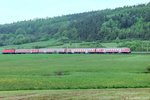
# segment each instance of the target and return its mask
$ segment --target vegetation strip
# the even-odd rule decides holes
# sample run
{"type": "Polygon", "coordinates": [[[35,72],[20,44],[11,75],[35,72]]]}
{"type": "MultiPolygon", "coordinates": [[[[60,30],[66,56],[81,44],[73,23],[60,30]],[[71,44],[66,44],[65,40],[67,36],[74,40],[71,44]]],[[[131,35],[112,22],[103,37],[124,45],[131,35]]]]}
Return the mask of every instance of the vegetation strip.
{"type": "Polygon", "coordinates": [[[45,99],[55,100],[61,99],[62,100],[84,100],[82,99],[91,100],[100,100],[98,99],[104,100],[108,100],[112,99],[119,100],[125,99],[124,100],[128,99],[143,100],[149,100],[150,98],[150,90],[149,88],[145,89],[146,88],[140,88],[136,89],[132,88],[133,89],[129,88],[131,89],[95,89],[77,90],[38,90],[34,91],[36,90],[18,91],[0,91],[0,94],[1,100],[21,100],[41,100],[45,99]]]}

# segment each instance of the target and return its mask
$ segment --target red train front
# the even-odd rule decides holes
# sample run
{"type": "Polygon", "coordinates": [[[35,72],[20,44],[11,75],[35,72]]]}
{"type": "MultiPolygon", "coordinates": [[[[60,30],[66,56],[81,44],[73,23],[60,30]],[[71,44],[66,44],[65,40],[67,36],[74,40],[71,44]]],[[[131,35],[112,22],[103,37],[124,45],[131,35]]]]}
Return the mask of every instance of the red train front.
{"type": "Polygon", "coordinates": [[[3,51],[2,49],[2,54],[15,54],[15,49],[4,49],[3,51]]]}

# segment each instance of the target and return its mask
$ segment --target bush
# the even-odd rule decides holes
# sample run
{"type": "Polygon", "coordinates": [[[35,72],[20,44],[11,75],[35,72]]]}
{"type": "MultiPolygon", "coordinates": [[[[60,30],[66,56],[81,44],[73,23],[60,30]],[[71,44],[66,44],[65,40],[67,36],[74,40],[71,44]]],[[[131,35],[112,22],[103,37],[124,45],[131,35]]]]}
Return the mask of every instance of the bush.
{"type": "Polygon", "coordinates": [[[147,68],[147,72],[150,73],[150,64],[147,68]]]}

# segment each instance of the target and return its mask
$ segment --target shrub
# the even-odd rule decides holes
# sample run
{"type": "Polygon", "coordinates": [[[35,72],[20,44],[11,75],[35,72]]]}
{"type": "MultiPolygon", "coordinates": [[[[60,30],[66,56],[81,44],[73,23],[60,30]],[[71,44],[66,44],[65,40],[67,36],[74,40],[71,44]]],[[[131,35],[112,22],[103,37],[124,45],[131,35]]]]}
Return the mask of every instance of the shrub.
{"type": "Polygon", "coordinates": [[[148,73],[150,73],[150,64],[147,68],[148,73]]]}

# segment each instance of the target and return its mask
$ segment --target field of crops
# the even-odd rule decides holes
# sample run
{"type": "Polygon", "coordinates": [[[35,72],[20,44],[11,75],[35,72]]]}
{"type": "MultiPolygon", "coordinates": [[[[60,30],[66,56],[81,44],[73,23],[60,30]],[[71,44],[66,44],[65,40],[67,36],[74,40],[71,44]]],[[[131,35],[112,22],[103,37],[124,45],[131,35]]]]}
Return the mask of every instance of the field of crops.
{"type": "Polygon", "coordinates": [[[90,89],[113,88],[150,88],[150,75],[148,71],[148,67],[150,67],[150,55],[137,55],[133,54],[125,55],[122,54],[118,55],[108,55],[110,54],[103,55],[93,54],[95,55],[86,54],[88,55],[82,54],[75,55],[77,54],[69,55],[61,55],[57,54],[47,55],[40,54],[42,55],[31,54],[33,55],[0,55],[0,90],[24,90],[57,89],[90,89]]]}

